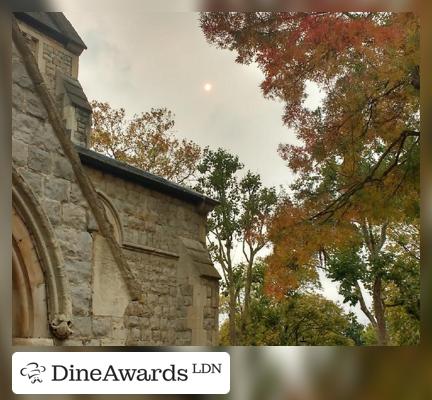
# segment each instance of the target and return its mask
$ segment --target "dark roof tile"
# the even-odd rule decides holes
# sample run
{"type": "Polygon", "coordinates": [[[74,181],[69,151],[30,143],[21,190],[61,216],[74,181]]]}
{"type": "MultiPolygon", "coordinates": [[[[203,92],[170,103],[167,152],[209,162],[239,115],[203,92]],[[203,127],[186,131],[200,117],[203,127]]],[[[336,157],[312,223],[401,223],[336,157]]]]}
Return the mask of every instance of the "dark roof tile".
{"type": "Polygon", "coordinates": [[[211,209],[218,205],[218,201],[208,197],[196,191],[167,180],[163,178],[127,164],[101,154],[83,147],[76,145],[81,161],[85,165],[104,171],[120,178],[134,182],[153,190],[155,190],[197,205],[206,205],[211,209]]]}
{"type": "Polygon", "coordinates": [[[85,44],[64,14],[60,12],[14,12],[16,17],[65,45],[69,50],[78,55],[85,49],[87,48],[85,44]]]}
{"type": "Polygon", "coordinates": [[[63,85],[65,90],[65,94],[67,95],[69,99],[72,104],[89,112],[93,111],[90,105],[81,85],[80,85],[79,81],[68,76],[62,74],[63,85]]]}

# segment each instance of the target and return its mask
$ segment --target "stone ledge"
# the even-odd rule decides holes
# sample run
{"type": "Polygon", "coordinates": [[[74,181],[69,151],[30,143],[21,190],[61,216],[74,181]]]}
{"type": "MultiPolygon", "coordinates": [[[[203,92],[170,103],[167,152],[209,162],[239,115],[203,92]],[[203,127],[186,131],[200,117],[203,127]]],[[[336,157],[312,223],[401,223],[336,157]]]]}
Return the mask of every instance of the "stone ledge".
{"type": "Polygon", "coordinates": [[[123,248],[127,250],[136,251],[149,254],[157,255],[170,258],[178,259],[179,255],[176,253],[171,252],[147,246],[135,244],[128,242],[124,242],[122,245],[123,248]]]}
{"type": "Polygon", "coordinates": [[[13,338],[13,343],[12,341],[13,346],[53,346],[54,344],[53,339],[51,338],[13,338]]]}

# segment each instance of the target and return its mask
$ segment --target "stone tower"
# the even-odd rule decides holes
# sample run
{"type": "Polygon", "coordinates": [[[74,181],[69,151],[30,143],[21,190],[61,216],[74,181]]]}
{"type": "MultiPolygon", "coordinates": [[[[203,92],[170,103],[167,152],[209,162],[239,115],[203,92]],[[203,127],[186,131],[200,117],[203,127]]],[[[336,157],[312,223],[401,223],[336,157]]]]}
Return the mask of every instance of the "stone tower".
{"type": "Polygon", "coordinates": [[[20,12],[16,14],[20,27],[36,59],[39,69],[45,80],[46,85],[54,97],[57,103],[73,142],[87,148],[91,122],[91,108],[86,96],[78,80],[79,62],[80,55],[87,47],[73,27],[62,13],[28,12],[20,12]]]}

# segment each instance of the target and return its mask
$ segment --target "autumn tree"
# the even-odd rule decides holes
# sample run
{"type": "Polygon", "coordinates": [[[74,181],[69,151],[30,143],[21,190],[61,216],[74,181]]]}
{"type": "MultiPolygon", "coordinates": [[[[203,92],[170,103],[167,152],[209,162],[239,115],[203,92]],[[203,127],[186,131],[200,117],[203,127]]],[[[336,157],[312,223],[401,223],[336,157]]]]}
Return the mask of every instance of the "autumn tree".
{"type": "Polygon", "coordinates": [[[249,315],[253,269],[254,264],[257,254],[268,244],[267,226],[277,203],[276,189],[263,187],[260,176],[249,171],[242,177],[239,176],[243,166],[238,157],[233,155],[222,149],[213,151],[206,148],[202,160],[198,167],[200,174],[197,189],[209,196],[217,199],[220,203],[210,215],[208,220],[209,242],[209,247],[213,261],[220,265],[224,280],[224,288],[227,292],[229,301],[229,336],[231,345],[237,344],[239,328],[236,323],[237,315],[241,308],[241,327],[245,325],[249,315]],[[236,247],[241,247],[243,259],[236,258],[235,251],[236,247]]]}
{"type": "Polygon", "coordinates": [[[379,192],[382,204],[395,195],[408,196],[406,207],[415,207],[415,199],[410,198],[411,192],[417,190],[418,161],[415,157],[418,151],[420,133],[419,126],[419,20],[413,13],[289,13],[283,12],[231,13],[205,13],[201,15],[201,25],[208,42],[237,52],[237,62],[247,64],[255,61],[266,76],[260,87],[267,98],[283,100],[285,107],[283,121],[295,130],[301,145],[281,145],[280,152],[292,170],[301,176],[316,175],[318,181],[324,163],[338,179],[332,191],[316,199],[315,207],[310,209],[311,217],[327,218],[335,214],[340,215],[359,204],[364,208],[376,206],[368,202],[364,205],[364,199],[379,192]],[[307,107],[308,85],[314,82],[326,96],[318,110],[307,107]],[[363,168],[361,160],[369,157],[371,162],[363,168]]]}
{"type": "MultiPolygon", "coordinates": [[[[348,213],[336,222],[332,219],[323,224],[307,218],[308,212],[305,202],[292,202],[286,201],[276,214],[271,226],[270,237],[275,244],[274,250],[268,261],[267,285],[269,292],[282,298],[291,290],[301,288],[309,282],[316,280],[316,271],[322,269],[330,279],[339,283],[339,292],[352,307],[358,304],[376,332],[377,343],[382,344],[392,343],[393,333],[389,336],[388,317],[406,314],[412,321],[413,327],[419,319],[420,270],[419,263],[419,234],[418,223],[414,218],[399,222],[389,219],[376,224],[372,216],[362,216],[356,213],[348,213]],[[372,298],[372,306],[368,307],[366,293],[372,298]]],[[[398,324],[393,320],[393,327],[398,324]]]]}
{"type": "Polygon", "coordinates": [[[131,118],[127,118],[125,109],[121,108],[117,109],[113,108],[106,102],[92,101],[93,118],[90,145],[94,150],[144,170],[181,184],[190,184],[196,174],[196,167],[201,155],[201,148],[193,142],[184,139],[180,140],[174,136],[174,114],[165,108],[154,108],[149,111],[135,115],[131,118]]]}
{"type": "MultiPolygon", "coordinates": [[[[420,133],[419,90],[419,20],[413,13],[280,13],[260,12],[256,13],[206,13],[201,15],[201,25],[209,43],[238,52],[237,61],[241,63],[256,62],[266,76],[260,87],[267,98],[281,100],[285,105],[283,121],[294,130],[300,145],[280,145],[279,151],[297,178],[291,188],[292,195],[278,211],[271,230],[274,251],[269,261],[267,289],[282,296],[290,288],[301,286],[308,278],[315,279],[314,270],[328,262],[333,263],[333,277],[347,288],[347,299],[363,302],[357,287],[361,275],[366,276],[373,299],[373,310],[361,307],[373,324],[380,344],[387,343],[386,311],[390,278],[398,269],[396,261],[387,255],[394,242],[387,233],[398,225],[409,231],[414,227],[419,214],[419,155],[420,133]],[[311,84],[320,88],[323,98],[318,107],[310,107],[307,101],[311,84]]],[[[403,282],[408,279],[407,270],[399,278],[403,282]]],[[[410,265],[418,271],[418,260],[410,265]]]]}

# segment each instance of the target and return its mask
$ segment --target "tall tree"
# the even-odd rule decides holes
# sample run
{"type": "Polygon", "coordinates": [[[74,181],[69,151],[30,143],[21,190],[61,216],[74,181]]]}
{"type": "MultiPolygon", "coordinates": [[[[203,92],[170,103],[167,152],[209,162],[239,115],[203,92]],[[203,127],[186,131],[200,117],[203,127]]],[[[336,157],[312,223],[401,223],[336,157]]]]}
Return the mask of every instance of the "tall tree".
{"type": "Polygon", "coordinates": [[[230,344],[236,345],[236,326],[235,324],[236,312],[237,281],[235,271],[235,265],[232,254],[236,238],[236,234],[239,228],[238,219],[239,211],[239,189],[236,174],[243,166],[240,162],[238,157],[231,155],[220,148],[215,152],[205,149],[203,159],[197,170],[204,175],[199,178],[199,185],[198,189],[202,192],[219,200],[220,204],[212,213],[208,221],[208,237],[210,241],[209,249],[213,260],[221,266],[223,274],[224,282],[228,290],[229,304],[229,330],[230,344]]]}
{"type": "Polygon", "coordinates": [[[244,302],[244,306],[242,316],[242,322],[243,326],[248,322],[251,297],[251,288],[252,284],[253,268],[257,254],[265,247],[269,240],[267,233],[267,228],[276,207],[277,197],[275,189],[263,187],[260,176],[249,171],[246,175],[240,182],[241,204],[242,210],[239,223],[240,229],[239,235],[242,243],[242,250],[246,263],[244,302]]]}
{"type": "Polygon", "coordinates": [[[242,322],[246,321],[249,311],[254,260],[259,252],[268,243],[267,226],[276,205],[277,199],[275,189],[263,187],[260,177],[248,171],[241,179],[239,173],[244,168],[238,157],[233,155],[222,149],[214,151],[205,148],[202,161],[197,168],[202,175],[198,179],[198,189],[202,192],[219,200],[221,204],[216,207],[210,216],[208,222],[210,249],[213,260],[220,265],[223,273],[224,284],[228,293],[229,303],[229,336],[231,345],[237,344],[239,328],[236,323],[237,315],[242,305],[242,322]],[[234,254],[236,246],[241,246],[244,263],[235,258],[234,254]]]}
{"type": "Polygon", "coordinates": [[[201,155],[201,148],[192,141],[177,139],[174,134],[174,115],[165,108],[155,108],[130,118],[126,117],[125,108],[115,109],[106,102],[92,101],[93,116],[92,131],[90,144],[93,149],[114,158],[181,184],[191,184],[196,174],[196,167],[201,155]]]}
{"type": "Polygon", "coordinates": [[[354,277],[363,272],[371,279],[370,289],[374,299],[373,311],[361,306],[374,322],[380,343],[387,342],[386,307],[387,274],[397,270],[396,264],[387,257],[386,244],[388,230],[397,225],[412,227],[419,215],[419,154],[420,132],[419,91],[419,20],[413,13],[283,13],[260,12],[256,13],[206,13],[201,15],[201,25],[208,40],[219,47],[237,51],[239,63],[256,62],[266,76],[260,87],[267,98],[283,100],[285,107],[283,121],[296,132],[300,145],[280,145],[279,152],[297,177],[292,187],[292,196],[279,210],[272,224],[271,237],[275,245],[269,261],[267,288],[283,297],[286,290],[314,278],[314,271],[327,256],[346,257],[343,268],[337,276],[342,281],[350,280],[360,302],[361,298],[354,277]],[[324,97],[318,106],[311,107],[307,100],[311,85],[317,85],[324,97]],[[367,257],[358,262],[359,252],[367,252],[367,257]]]}

